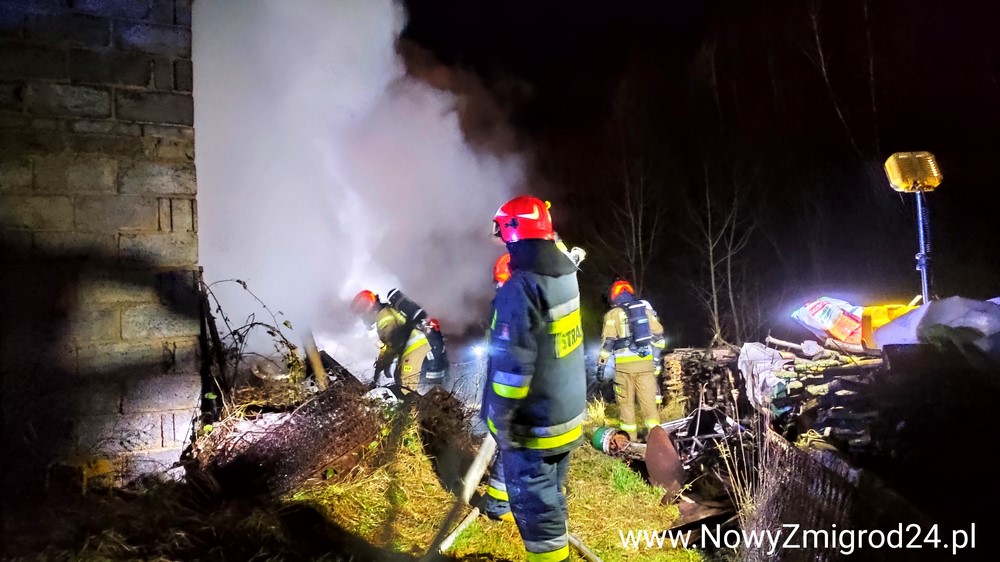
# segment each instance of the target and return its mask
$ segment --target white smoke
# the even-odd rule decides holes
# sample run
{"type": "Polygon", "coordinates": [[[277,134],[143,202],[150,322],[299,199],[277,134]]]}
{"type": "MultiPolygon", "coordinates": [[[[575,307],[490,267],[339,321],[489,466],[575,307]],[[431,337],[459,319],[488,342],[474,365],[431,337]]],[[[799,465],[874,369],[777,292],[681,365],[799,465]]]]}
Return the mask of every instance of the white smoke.
{"type": "MultiPolygon", "coordinates": [[[[482,321],[483,305],[492,296],[491,264],[502,251],[490,237],[491,214],[525,179],[519,158],[500,158],[475,152],[464,141],[453,96],[407,76],[394,46],[406,16],[392,0],[288,0],[213,0],[194,4],[195,117],[198,177],[200,258],[208,282],[239,277],[271,308],[282,311],[301,335],[304,327],[315,331],[321,346],[347,366],[368,366],[375,348],[357,337],[359,324],[346,313],[346,303],[359,289],[368,288],[382,294],[397,286],[441,321],[446,332],[457,333],[482,321]]],[[[215,287],[224,309],[235,322],[244,318],[261,308],[238,286],[229,282],[215,287]]],[[[265,338],[255,344],[268,352],[265,338]]]]}

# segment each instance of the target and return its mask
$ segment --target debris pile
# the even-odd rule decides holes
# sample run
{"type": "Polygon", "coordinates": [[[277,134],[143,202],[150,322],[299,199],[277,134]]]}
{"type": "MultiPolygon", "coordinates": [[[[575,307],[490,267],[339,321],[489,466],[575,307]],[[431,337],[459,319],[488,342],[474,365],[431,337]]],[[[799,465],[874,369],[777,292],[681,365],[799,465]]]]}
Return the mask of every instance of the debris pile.
{"type": "Polygon", "coordinates": [[[259,404],[251,410],[246,409],[212,426],[210,432],[196,442],[193,448],[194,468],[213,477],[225,491],[235,494],[262,493],[280,495],[289,492],[306,480],[314,477],[335,478],[356,464],[359,452],[376,439],[383,422],[379,404],[364,398],[365,387],[348,379],[332,378],[326,390],[311,395],[302,402],[268,406],[259,404]]]}
{"type": "Polygon", "coordinates": [[[852,355],[839,350],[828,349],[811,340],[796,344],[768,337],[767,343],[784,349],[771,348],[759,343],[747,343],[742,347],[738,363],[750,405],[771,419],[773,427],[794,441],[803,434],[838,444],[843,451],[860,452],[871,445],[870,424],[877,415],[877,410],[865,388],[872,383],[882,364],[881,358],[852,355]]]}

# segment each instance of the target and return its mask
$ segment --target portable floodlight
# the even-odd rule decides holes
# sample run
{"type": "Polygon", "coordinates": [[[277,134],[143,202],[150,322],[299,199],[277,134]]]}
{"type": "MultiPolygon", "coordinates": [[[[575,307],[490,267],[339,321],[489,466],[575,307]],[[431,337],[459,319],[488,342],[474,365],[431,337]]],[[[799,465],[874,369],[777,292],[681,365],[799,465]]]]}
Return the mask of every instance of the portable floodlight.
{"type": "Polygon", "coordinates": [[[899,192],[915,193],[917,202],[917,214],[919,250],[916,255],[917,269],[921,274],[922,296],[924,304],[929,302],[930,284],[929,265],[931,252],[929,215],[924,193],[932,191],[940,185],[943,177],[933,154],[929,152],[900,152],[890,156],[885,163],[886,174],[893,189],[899,192]]]}

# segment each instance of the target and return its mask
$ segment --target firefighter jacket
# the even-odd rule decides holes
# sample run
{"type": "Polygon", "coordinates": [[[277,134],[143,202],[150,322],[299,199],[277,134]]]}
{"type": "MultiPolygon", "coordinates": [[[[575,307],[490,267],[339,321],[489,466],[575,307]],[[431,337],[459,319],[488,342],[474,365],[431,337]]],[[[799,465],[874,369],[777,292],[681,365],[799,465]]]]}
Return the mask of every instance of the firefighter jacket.
{"type": "Polygon", "coordinates": [[[582,442],[581,424],[585,408],[586,381],[582,330],[580,316],[580,299],[575,266],[552,242],[532,239],[508,244],[511,255],[512,276],[496,293],[491,333],[488,385],[483,396],[488,426],[502,449],[521,448],[556,454],[571,450],[582,442]]]}
{"type": "Polygon", "coordinates": [[[632,345],[628,315],[623,309],[617,306],[608,311],[604,317],[602,335],[603,343],[599,358],[599,362],[602,366],[612,354],[615,359],[615,368],[616,372],[635,373],[649,371],[654,371],[659,361],[659,356],[665,346],[663,335],[663,328],[655,311],[647,301],[642,301],[646,306],[646,314],[653,339],[649,350],[638,350],[632,345]]]}
{"type": "Polygon", "coordinates": [[[407,319],[401,312],[388,305],[382,307],[377,314],[375,323],[377,334],[382,344],[376,364],[386,368],[397,357],[402,358],[428,344],[427,336],[416,325],[407,330],[407,319]]]}

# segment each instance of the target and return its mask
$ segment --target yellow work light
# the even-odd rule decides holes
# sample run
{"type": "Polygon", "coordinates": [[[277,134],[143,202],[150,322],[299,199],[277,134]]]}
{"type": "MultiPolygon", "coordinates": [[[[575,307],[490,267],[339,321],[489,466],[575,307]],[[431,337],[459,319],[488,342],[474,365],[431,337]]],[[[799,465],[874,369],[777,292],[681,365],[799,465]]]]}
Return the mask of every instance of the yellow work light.
{"type": "Polygon", "coordinates": [[[933,154],[929,152],[899,152],[889,157],[885,164],[885,170],[890,183],[895,190],[900,192],[933,191],[942,181],[943,177],[933,154]]]}
{"type": "Polygon", "coordinates": [[[930,252],[930,235],[929,214],[925,199],[925,193],[933,190],[939,186],[943,177],[933,154],[929,152],[899,152],[890,156],[885,163],[886,174],[893,189],[899,192],[915,193],[917,202],[919,250],[915,257],[917,264],[916,268],[921,274],[922,295],[923,303],[928,303],[931,281],[929,272],[930,252]]]}

